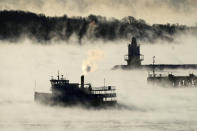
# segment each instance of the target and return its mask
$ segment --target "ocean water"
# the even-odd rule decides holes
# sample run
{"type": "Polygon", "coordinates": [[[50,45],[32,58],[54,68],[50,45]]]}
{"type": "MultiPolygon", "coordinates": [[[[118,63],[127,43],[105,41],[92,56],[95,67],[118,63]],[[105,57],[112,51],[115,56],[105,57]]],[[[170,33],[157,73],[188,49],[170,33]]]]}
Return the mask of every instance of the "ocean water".
{"type": "MultiPolygon", "coordinates": [[[[127,71],[117,70],[110,70],[114,65],[121,64],[125,64],[123,57],[127,51],[127,42],[121,40],[116,45],[112,42],[101,44],[88,44],[80,46],[74,44],[56,43],[48,45],[42,45],[26,40],[20,43],[12,44],[5,42],[1,42],[0,47],[0,105],[0,131],[41,131],[45,130],[54,131],[63,131],[67,130],[76,131],[80,130],[93,131],[128,131],[132,130],[139,131],[197,131],[197,88],[164,88],[156,86],[151,86],[147,84],[146,80],[148,72],[144,70],[127,71]],[[33,99],[34,90],[46,92],[50,92],[50,85],[49,80],[52,74],[55,78],[58,70],[68,79],[72,82],[79,82],[81,74],[85,73],[85,81],[95,86],[102,86],[105,77],[105,84],[116,86],[117,90],[117,99],[120,107],[104,109],[88,109],[79,106],[75,107],[52,107],[35,103],[33,99]],[[92,67],[89,73],[85,72],[83,67],[88,65],[92,67]]],[[[169,45],[160,46],[144,45],[141,52],[145,54],[145,59],[144,63],[151,63],[151,59],[152,55],[156,55],[156,62],[166,63],[170,62],[179,63],[187,62],[188,63],[197,63],[197,61],[189,58],[197,55],[195,52],[180,57],[180,48],[184,54],[184,46],[178,45],[169,46],[169,45]],[[163,50],[158,51],[161,47],[163,50]]],[[[178,70],[173,73],[180,74],[197,73],[195,70],[178,70]]],[[[193,44],[191,50],[196,46],[193,44]]],[[[172,71],[162,72],[167,73],[172,71]]]]}

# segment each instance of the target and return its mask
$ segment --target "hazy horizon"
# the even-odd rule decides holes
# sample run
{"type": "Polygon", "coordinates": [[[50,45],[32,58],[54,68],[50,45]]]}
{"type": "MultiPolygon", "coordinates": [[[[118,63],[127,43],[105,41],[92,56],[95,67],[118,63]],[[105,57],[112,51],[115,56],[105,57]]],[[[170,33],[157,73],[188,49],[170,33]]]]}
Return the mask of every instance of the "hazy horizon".
{"type": "MultiPolygon", "coordinates": [[[[178,88],[164,87],[148,85],[147,80],[148,70],[110,70],[116,65],[125,65],[124,56],[128,51],[127,47],[130,41],[125,39],[108,40],[102,39],[89,39],[89,37],[84,37],[79,45],[79,38],[76,34],[72,34],[68,41],[53,39],[49,42],[45,41],[40,42],[34,39],[28,38],[25,33],[18,41],[4,39],[0,36],[0,74],[0,131],[40,131],[47,130],[52,131],[56,130],[61,131],[77,131],[81,130],[90,131],[156,131],[197,131],[197,92],[197,88],[178,88]],[[42,105],[34,102],[34,91],[46,92],[50,92],[50,81],[51,76],[56,77],[58,71],[67,79],[74,83],[79,83],[81,74],[85,75],[85,83],[91,83],[93,87],[103,86],[105,81],[105,85],[111,85],[116,87],[117,91],[117,100],[120,107],[103,109],[88,109],[80,106],[68,107],[42,105]],[[88,73],[87,66],[91,66],[88,73]]],[[[50,0],[46,1],[42,0],[36,0],[32,1],[28,0],[0,0],[0,10],[21,10],[44,14],[48,16],[61,16],[65,14],[69,16],[87,16],[90,14],[101,15],[109,19],[112,17],[120,19],[129,16],[133,16],[138,19],[143,19],[150,24],[160,23],[164,24],[169,23],[173,23],[185,24],[189,26],[196,26],[197,14],[197,0],[100,0],[96,1],[86,0],[50,0]]],[[[144,55],[144,60],[141,64],[152,64],[152,57],[155,56],[156,64],[197,64],[197,42],[196,32],[186,32],[180,34],[174,35],[172,42],[162,39],[157,39],[154,44],[150,41],[143,41],[137,40],[141,48],[140,53],[144,55]]],[[[185,70],[179,69],[177,70],[166,70],[161,73],[166,74],[171,73],[179,75],[187,75],[190,73],[197,75],[197,70],[185,70]]],[[[15,28],[11,28],[10,33],[11,38],[15,28]]],[[[16,27],[6,22],[7,27],[16,27]]],[[[166,35],[164,30],[164,38],[168,36],[171,38],[170,34],[166,35]]],[[[15,23],[21,23],[19,18],[15,23]]],[[[62,36],[65,37],[64,31],[62,36]]],[[[1,31],[2,34],[7,34],[1,31]]],[[[40,31],[38,26],[37,30],[40,31]]]]}

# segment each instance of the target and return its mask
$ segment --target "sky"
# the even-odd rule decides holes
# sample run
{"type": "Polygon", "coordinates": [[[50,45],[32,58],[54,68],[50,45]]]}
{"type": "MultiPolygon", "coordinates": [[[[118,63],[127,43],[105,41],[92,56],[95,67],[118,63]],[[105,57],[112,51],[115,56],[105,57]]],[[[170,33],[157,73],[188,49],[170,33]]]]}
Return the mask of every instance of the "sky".
{"type": "Polygon", "coordinates": [[[65,14],[68,16],[87,16],[90,14],[105,16],[110,18],[113,17],[120,19],[129,16],[133,16],[139,19],[144,19],[147,23],[151,24],[158,23],[164,24],[169,23],[176,23],[194,26],[197,24],[197,0],[95,0],[97,1],[91,0],[46,0],[7,0],[0,0],[0,10],[22,10],[45,14],[45,15],[50,16],[61,16],[65,14]]]}

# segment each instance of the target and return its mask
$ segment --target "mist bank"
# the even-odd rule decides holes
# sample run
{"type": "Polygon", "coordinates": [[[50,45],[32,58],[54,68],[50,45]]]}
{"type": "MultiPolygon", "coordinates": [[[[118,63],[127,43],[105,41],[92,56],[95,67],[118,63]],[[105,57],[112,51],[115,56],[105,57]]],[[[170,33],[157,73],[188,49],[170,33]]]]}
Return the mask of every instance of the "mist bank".
{"type": "MultiPolygon", "coordinates": [[[[15,44],[9,44],[6,42],[0,44],[0,57],[1,61],[0,68],[0,131],[34,131],[53,130],[64,131],[68,129],[72,131],[83,130],[87,131],[98,130],[98,126],[105,131],[112,131],[115,129],[118,131],[129,131],[133,129],[135,131],[148,130],[167,131],[182,130],[197,130],[197,119],[196,115],[197,109],[196,94],[197,88],[165,88],[148,85],[146,79],[148,75],[148,71],[138,70],[125,71],[121,70],[110,70],[114,65],[123,63],[123,54],[127,51],[126,42],[114,43],[115,42],[98,43],[93,45],[87,44],[82,46],[69,43],[68,45],[55,43],[48,45],[36,44],[29,40],[15,44]],[[108,85],[116,86],[116,90],[118,103],[123,106],[120,108],[95,110],[90,110],[79,107],[52,107],[41,105],[34,103],[34,91],[49,92],[51,87],[50,83],[51,75],[55,78],[59,69],[61,75],[72,82],[76,83],[80,82],[80,76],[83,72],[83,66],[90,61],[90,65],[93,69],[85,75],[85,83],[91,83],[93,87],[103,86],[105,77],[105,84],[108,85]]],[[[193,62],[196,55],[197,57],[195,39],[185,39],[189,46],[182,44],[166,45],[168,44],[159,45],[159,44],[142,46],[142,51],[146,58],[144,62],[151,63],[153,54],[156,56],[156,63],[177,62],[175,63],[189,62],[193,62]]],[[[177,73],[188,75],[189,70],[179,70],[177,73]]],[[[190,71],[197,75],[197,71],[190,71]]]]}
{"type": "Polygon", "coordinates": [[[108,18],[103,16],[90,15],[86,17],[76,16],[78,17],[68,17],[67,15],[50,17],[43,14],[36,14],[31,12],[19,11],[10,10],[10,11],[5,10],[0,12],[0,40],[6,40],[14,42],[18,41],[24,38],[28,38],[34,40],[41,43],[44,42],[59,41],[57,40],[64,41],[68,41],[74,36],[77,40],[79,44],[83,43],[83,40],[92,40],[90,41],[99,40],[109,41],[122,40],[130,40],[132,36],[135,36],[138,40],[142,41],[146,41],[150,43],[156,43],[157,40],[162,40],[167,41],[172,43],[177,35],[189,34],[196,35],[197,33],[197,26],[190,26],[175,24],[156,24],[150,25],[141,19],[137,19],[131,16],[125,17],[121,19],[112,18],[108,18]]]}

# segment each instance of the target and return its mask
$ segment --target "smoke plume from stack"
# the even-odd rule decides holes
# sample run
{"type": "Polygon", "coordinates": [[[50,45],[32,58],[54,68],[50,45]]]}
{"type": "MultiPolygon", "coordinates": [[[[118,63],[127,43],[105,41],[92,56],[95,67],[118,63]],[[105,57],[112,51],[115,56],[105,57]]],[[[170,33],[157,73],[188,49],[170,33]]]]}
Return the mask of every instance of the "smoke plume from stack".
{"type": "Polygon", "coordinates": [[[91,49],[93,50],[89,50],[87,54],[88,54],[88,55],[87,59],[83,61],[82,68],[83,74],[87,74],[88,72],[92,72],[96,70],[97,68],[97,62],[104,57],[104,54],[102,50],[98,49],[91,49]]]}

